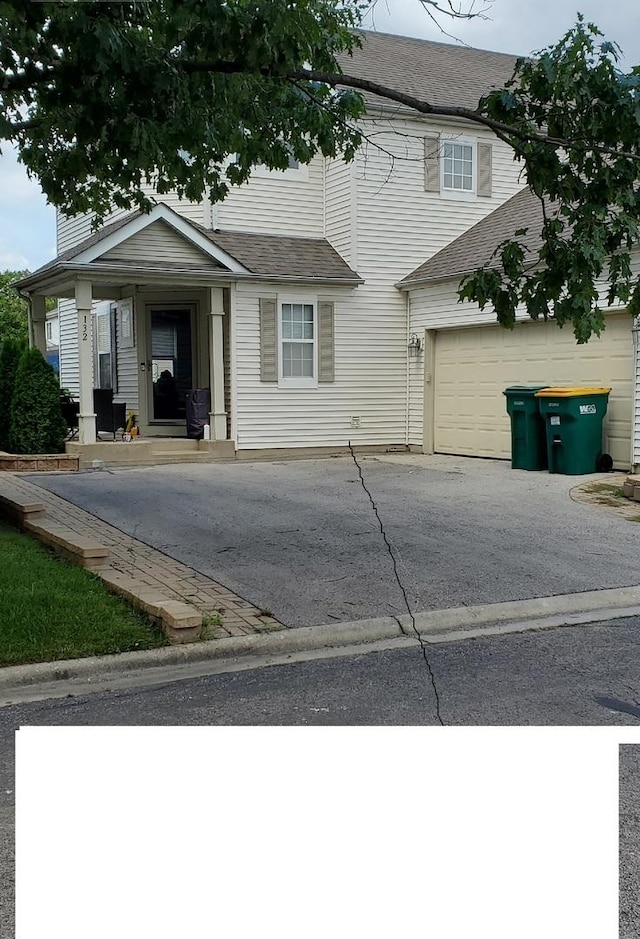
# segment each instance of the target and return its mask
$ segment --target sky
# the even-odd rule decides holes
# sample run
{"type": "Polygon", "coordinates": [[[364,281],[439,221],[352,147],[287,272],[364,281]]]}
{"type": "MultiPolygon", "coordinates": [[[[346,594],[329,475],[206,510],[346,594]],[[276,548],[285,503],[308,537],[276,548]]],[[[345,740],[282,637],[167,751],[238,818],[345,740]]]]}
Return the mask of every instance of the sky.
{"type": "MultiPolygon", "coordinates": [[[[487,11],[488,18],[454,22],[447,18],[441,17],[442,26],[457,39],[474,47],[515,54],[530,54],[556,42],[576,20],[578,10],[599,27],[608,39],[618,43],[625,54],[624,66],[628,68],[640,61],[640,3],[636,0],[543,0],[493,0],[487,11]]],[[[0,270],[32,270],[55,257],[55,212],[47,203],[36,181],[28,178],[14,151],[6,148],[0,156],[0,270]]],[[[378,0],[365,25],[380,31],[448,42],[456,40],[443,34],[429,18],[419,0],[378,0]]],[[[469,0],[453,0],[457,5],[468,6],[469,0]]]]}

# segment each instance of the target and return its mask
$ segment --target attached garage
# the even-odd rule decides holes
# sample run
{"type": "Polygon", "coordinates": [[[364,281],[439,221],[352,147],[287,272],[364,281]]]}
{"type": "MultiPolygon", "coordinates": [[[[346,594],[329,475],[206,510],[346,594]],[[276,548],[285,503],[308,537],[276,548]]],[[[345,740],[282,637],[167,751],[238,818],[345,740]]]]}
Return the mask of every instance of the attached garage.
{"type": "Polygon", "coordinates": [[[433,428],[424,427],[425,435],[431,437],[434,451],[438,453],[500,458],[510,458],[510,424],[505,408],[504,390],[508,385],[528,384],[612,386],[605,425],[605,451],[612,455],[616,468],[628,469],[631,459],[633,358],[632,319],[627,313],[608,316],[606,329],[600,338],[594,338],[585,345],[577,345],[570,327],[561,330],[552,322],[521,322],[512,332],[494,325],[430,330],[433,368],[432,381],[425,385],[424,421],[433,414],[433,428]]]}

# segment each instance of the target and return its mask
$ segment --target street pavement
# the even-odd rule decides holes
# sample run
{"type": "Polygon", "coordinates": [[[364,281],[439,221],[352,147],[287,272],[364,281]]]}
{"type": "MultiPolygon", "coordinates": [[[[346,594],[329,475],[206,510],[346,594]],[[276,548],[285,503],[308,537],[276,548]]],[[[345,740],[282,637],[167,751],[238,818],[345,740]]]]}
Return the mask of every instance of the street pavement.
{"type": "MultiPolygon", "coordinates": [[[[398,651],[373,652],[194,678],[172,683],[6,707],[0,710],[0,939],[13,937],[13,870],[12,857],[15,730],[24,725],[325,725],[430,725],[436,723],[433,692],[418,645],[398,651]]],[[[583,725],[636,726],[640,720],[640,622],[634,618],[574,627],[473,639],[430,646],[428,652],[440,696],[445,725],[583,725]]],[[[639,936],[639,931],[627,933],[624,939],[639,936]]]]}
{"type": "MultiPolygon", "coordinates": [[[[29,476],[31,480],[219,582],[289,626],[307,626],[406,613],[377,521],[351,458],[186,465],[62,475],[29,476]]],[[[411,454],[362,457],[362,469],[398,561],[398,569],[414,612],[639,584],[640,527],[600,506],[573,501],[569,493],[578,483],[597,479],[512,471],[506,462],[411,454]]]]}
{"type": "Polygon", "coordinates": [[[619,814],[620,862],[619,880],[620,900],[620,939],[637,939],[640,934],[640,745],[624,745],[620,747],[619,814]]]}

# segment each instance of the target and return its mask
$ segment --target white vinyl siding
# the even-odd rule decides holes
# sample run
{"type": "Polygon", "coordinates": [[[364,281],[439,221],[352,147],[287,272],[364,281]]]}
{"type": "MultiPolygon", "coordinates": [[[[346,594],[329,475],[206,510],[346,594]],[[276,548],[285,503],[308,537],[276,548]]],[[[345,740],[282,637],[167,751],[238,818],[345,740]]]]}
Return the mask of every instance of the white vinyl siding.
{"type": "Polygon", "coordinates": [[[218,270],[219,266],[207,255],[164,221],[158,220],[104,254],[101,259],[109,261],[121,260],[142,262],[147,261],[157,262],[164,259],[173,263],[180,262],[190,265],[218,270]]]}
{"type": "Polygon", "coordinates": [[[441,131],[441,137],[452,136],[453,125],[439,127],[430,122],[407,119],[396,123],[401,134],[394,135],[389,121],[368,122],[364,128],[380,146],[394,154],[395,160],[371,143],[365,143],[358,156],[356,169],[358,190],[357,211],[358,261],[357,272],[366,280],[365,289],[371,297],[374,290],[386,291],[421,264],[483,218],[522,188],[521,166],[513,160],[513,152],[488,132],[478,130],[476,139],[492,142],[493,170],[492,195],[487,198],[445,198],[440,191],[425,191],[425,124],[431,134],[441,131]]]}
{"type": "Polygon", "coordinates": [[[212,207],[210,220],[203,224],[207,226],[227,230],[311,237],[322,237],[324,232],[323,204],[324,160],[318,156],[302,171],[268,172],[254,174],[245,185],[231,188],[225,201],[212,207]]]}
{"type": "Polygon", "coordinates": [[[325,213],[324,232],[326,239],[357,273],[356,228],[354,216],[356,209],[356,196],[353,164],[348,164],[341,160],[328,160],[326,167],[325,190],[325,213]]]}
{"type": "MultiPolygon", "coordinates": [[[[93,233],[92,224],[94,217],[94,213],[86,213],[66,218],[58,209],[56,213],[57,250],[58,255],[75,246],[93,233]]],[[[168,193],[156,199],[160,203],[165,204],[181,215],[200,224],[207,224],[209,212],[204,203],[194,203],[184,200],[180,200],[176,193],[168,193]]],[[[133,210],[116,209],[106,217],[104,222],[105,226],[128,214],[133,210]]],[[[153,187],[145,186],[145,190],[148,194],[153,195],[153,187]]]]}
{"type": "Polygon", "coordinates": [[[92,229],[93,213],[87,213],[69,217],[64,215],[58,210],[56,212],[56,242],[57,254],[60,254],[72,248],[88,237],[92,234],[92,229]]]}
{"type": "Polygon", "coordinates": [[[334,304],[334,379],[307,388],[283,387],[260,380],[259,302],[261,298],[273,296],[273,285],[239,283],[236,289],[233,329],[236,377],[234,402],[237,447],[241,449],[346,446],[348,440],[361,445],[403,444],[405,437],[406,354],[404,298],[393,287],[389,291],[389,302],[371,303],[361,292],[362,288],[299,288],[295,290],[295,299],[318,307],[327,300],[334,304]]]}

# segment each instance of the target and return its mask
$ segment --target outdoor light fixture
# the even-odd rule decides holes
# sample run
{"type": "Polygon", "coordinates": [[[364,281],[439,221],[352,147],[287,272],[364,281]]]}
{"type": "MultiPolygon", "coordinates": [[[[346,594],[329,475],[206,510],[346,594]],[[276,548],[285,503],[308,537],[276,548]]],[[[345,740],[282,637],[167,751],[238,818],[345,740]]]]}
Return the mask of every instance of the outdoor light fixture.
{"type": "Polygon", "coordinates": [[[413,357],[417,357],[420,353],[422,346],[421,340],[417,334],[412,333],[409,338],[408,347],[409,351],[409,355],[413,357]]]}

